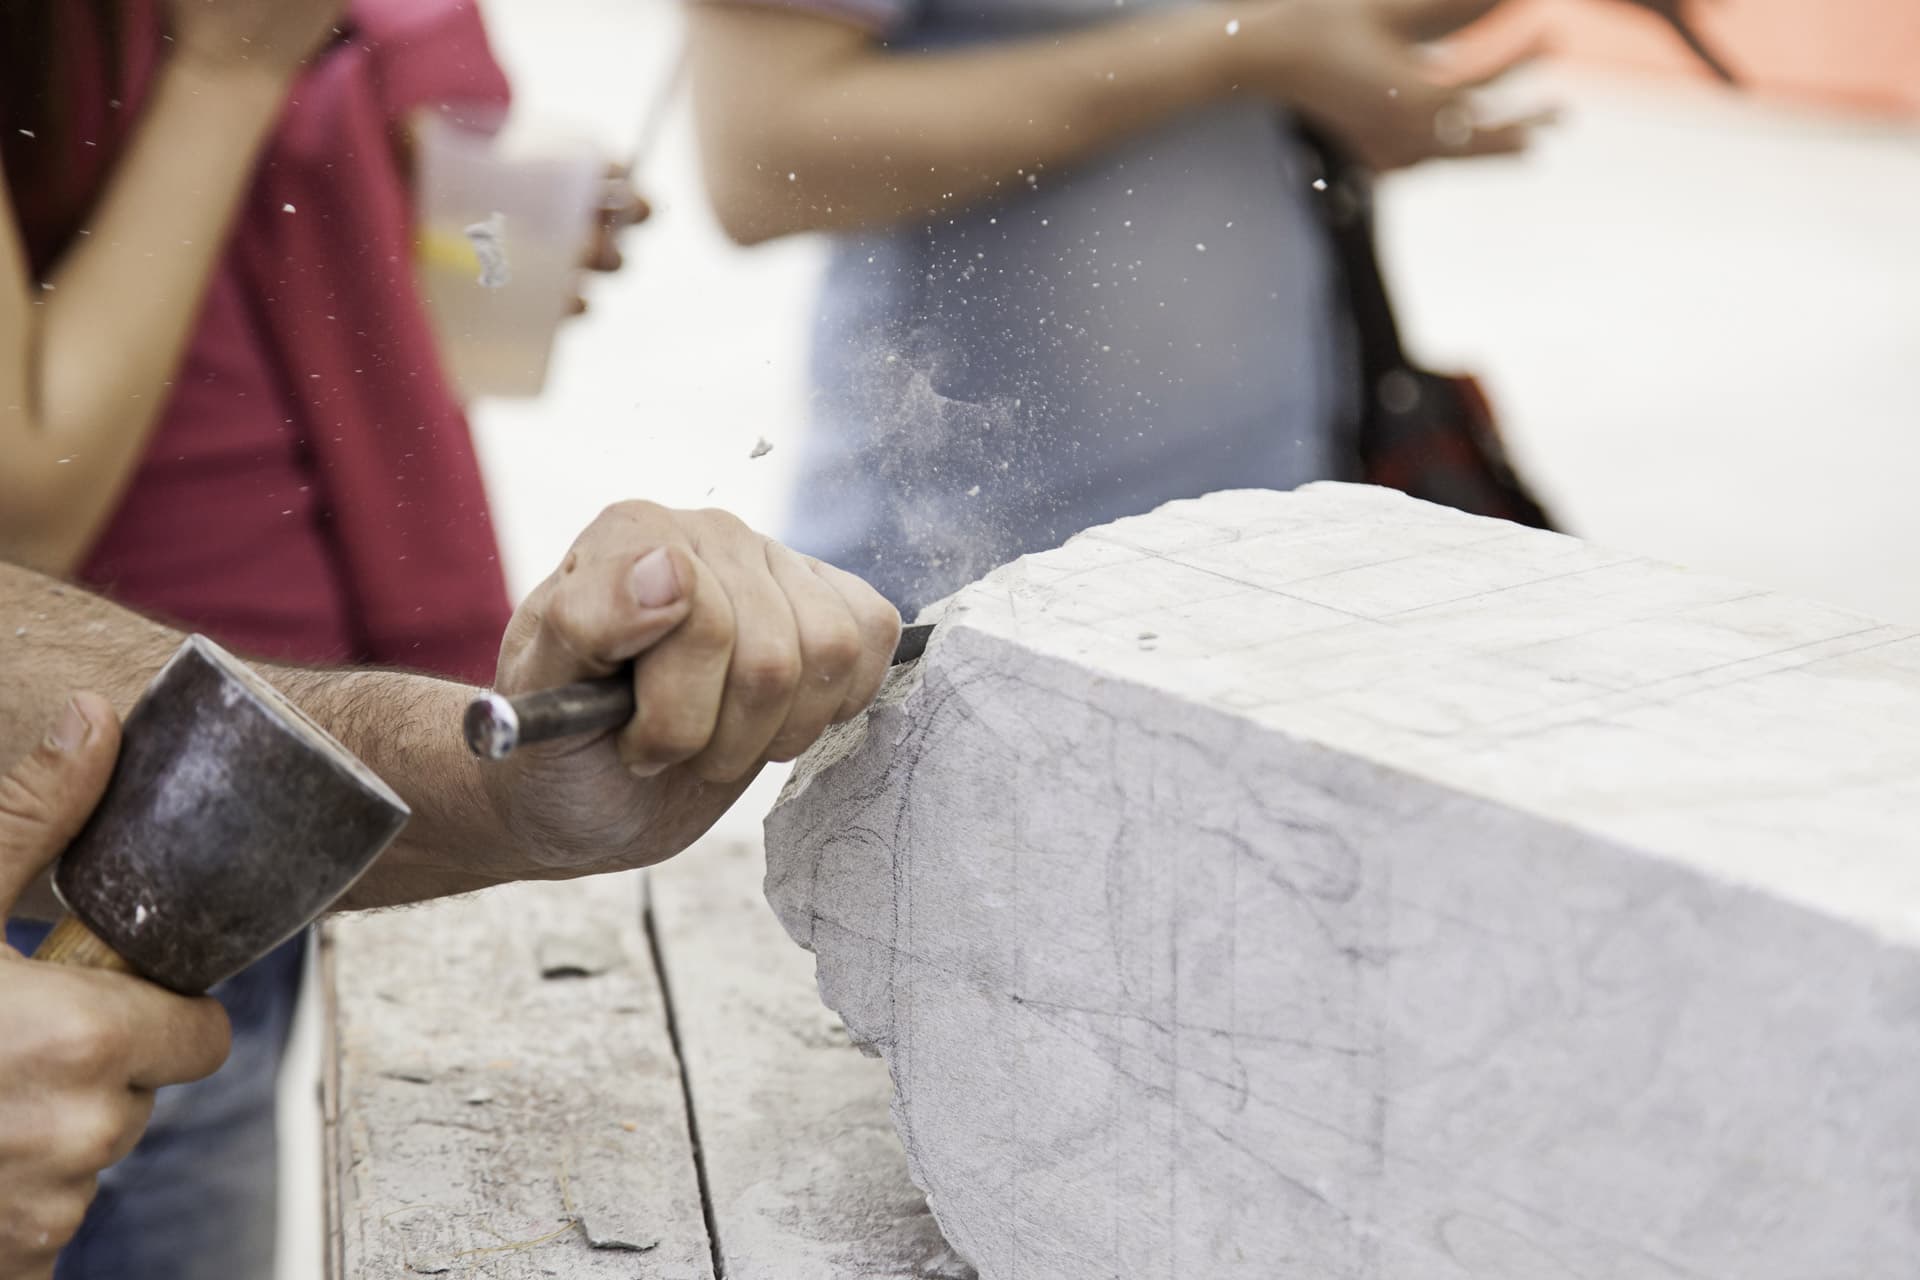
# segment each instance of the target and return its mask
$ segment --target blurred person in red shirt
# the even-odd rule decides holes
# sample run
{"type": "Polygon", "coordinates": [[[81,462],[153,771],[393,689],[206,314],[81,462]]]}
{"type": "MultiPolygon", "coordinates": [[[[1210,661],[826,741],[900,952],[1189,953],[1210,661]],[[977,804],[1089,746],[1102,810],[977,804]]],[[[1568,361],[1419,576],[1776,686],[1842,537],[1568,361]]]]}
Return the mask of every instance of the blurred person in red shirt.
{"type": "MultiPolygon", "coordinates": [[[[4,220],[11,228],[0,263],[0,557],[70,578],[130,605],[200,631],[249,656],[309,664],[378,663],[487,682],[510,610],[465,412],[445,375],[414,277],[406,120],[424,110],[483,127],[503,115],[508,92],[471,0],[24,0],[0,8],[0,156],[5,157],[4,220]]],[[[216,991],[234,1023],[234,1054],[213,1080],[161,1092],[146,1140],[105,1176],[85,1226],[61,1256],[58,1279],[260,1277],[271,1274],[275,1207],[274,1084],[301,976],[298,940],[216,991]]],[[[44,928],[14,920],[7,940],[30,952],[44,928]]]]}

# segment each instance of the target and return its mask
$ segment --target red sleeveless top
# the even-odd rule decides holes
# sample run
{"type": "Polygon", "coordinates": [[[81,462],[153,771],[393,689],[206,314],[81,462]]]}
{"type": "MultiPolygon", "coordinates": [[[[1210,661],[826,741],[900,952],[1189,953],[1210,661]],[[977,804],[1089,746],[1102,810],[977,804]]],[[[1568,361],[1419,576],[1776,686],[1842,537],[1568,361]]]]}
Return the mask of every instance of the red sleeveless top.
{"type": "MultiPolygon", "coordinates": [[[[356,0],[347,33],[299,78],[235,222],[166,405],[130,485],[77,576],[122,603],[172,619],[251,655],[311,663],[373,662],[489,682],[509,609],[485,495],[465,416],[441,369],[430,324],[413,282],[411,199],[392,147],[392,128],[418,108],[498,119],[508,92],[470,0],[356,0]]],[[[108,50],[72,50],[74,101],[61,142],[80,181],[99,182],[135,119],[165,50],[157,4],[138,0],[122,5],[120,101],[114,102],[108,50]]],[[[74,229],[54,226],[32,192],[21,192],[20,217],[36,265],[54,261],[74,229]]]]}

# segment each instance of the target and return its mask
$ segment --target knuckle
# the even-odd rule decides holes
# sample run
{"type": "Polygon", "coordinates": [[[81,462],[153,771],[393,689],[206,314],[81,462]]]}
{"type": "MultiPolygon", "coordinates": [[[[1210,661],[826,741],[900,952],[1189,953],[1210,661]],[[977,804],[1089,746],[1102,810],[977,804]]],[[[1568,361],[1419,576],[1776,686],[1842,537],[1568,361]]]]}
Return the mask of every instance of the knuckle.
{"type": "Polygon", "coordinates": [[[716,533],[737,534],[744,532],[751,532],[750,527],[734,513],[723,508],[707,507],[692,513],[702,526],[716,533]]]}
{"type": "Polygon", "coordinates": [[[91,1103],[69,1106],[61,1119],[55,1145],[56,1156],[71,1169],[84,1174],[96,1173],[113,1163],[124,1136],[123,1121],[106,1102],[96,1100],[91,1103]]]}
{"type": "Polygon", "coordinates": [[[737,653],[730,672],[729,690],[743,702],[756,706],[780,702],[790,697],[801,679],[803,664],[797,647],[784,646],[748,653],[737,653]]]}
{"type": "Polygon", "coordinates": [[[593,522],[594,526],[608,525],[625,526],[654,523],[666,514],[666,509],[655,502],[641,499],[626,499],[609,504],[593,522]]]}
{"type": "Polygon", "coordinates": [[[650,765],[685,761],[699,754],[710,740],[710,727],[686,718],[673,718],[656,721],[638,730],[627,746],[626,758],[628,763],[650,765]]]}
{"type": "Polygon", "coordinates": [[[878,606],[862,613],[861,628],[868,644],[882,653],[890,655],[898,644],[902,631],[902,622],[898,612],[883,600],[879,600],[878,606]]]}
{"type": "Polygon", "coordinates": [[[866,649],[860,629],[851,619],[836,620],[820,628],[806,643],[806,655],[809,672],[828,682],[837,683],[856,669],[866,649]]]}
{"type": "Polygon", "coordinates": [[[603,615],[588,598],[589,593],[581,588],[573,587],[556,591],[547,601],[541,619],[544,631],[565,649],[579,657],[602,663],[613,663],[618,656],[603,615]]]}
{"type": "Polygon", "coordinates": [[[109,1076],[126,1061],[130,1047],[128,1032],[123,1025],[85,1005],[68,1006],[45,1030],[42,1045],[42,1059],[71,1078],[93,1080],[109,1076]]]}

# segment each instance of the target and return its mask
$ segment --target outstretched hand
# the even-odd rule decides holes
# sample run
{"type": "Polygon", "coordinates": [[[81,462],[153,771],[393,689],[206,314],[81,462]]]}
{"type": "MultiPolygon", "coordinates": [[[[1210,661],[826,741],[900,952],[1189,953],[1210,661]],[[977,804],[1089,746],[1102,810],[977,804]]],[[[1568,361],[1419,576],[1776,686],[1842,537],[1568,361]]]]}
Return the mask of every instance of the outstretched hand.
{"type": "Polygon", "coordinates": [[[1529,55],[1519,55],[1468,81],[1440,77],[1422,44],[1495,9],[1503,0],[1265,0],[1240,6],[1239,36],[1245,40],[1238,82],[1301,112],[1331,133],[1355,158],[1378,171],[1406,167],[1431,158],[1508,154],[1524,149],[1533,130],[1551,118],[1547,113],[1487,121],[1476,102],[1476,90],[1516,69],[1529,55]]]}

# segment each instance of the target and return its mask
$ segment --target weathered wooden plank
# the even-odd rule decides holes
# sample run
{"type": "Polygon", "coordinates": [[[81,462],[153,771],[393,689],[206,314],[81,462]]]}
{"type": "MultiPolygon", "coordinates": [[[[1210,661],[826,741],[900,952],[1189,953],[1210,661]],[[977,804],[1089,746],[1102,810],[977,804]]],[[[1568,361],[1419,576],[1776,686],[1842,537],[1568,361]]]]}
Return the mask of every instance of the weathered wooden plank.
{"type": "Polygon", "coordinates": [[[324,1077],[331,1280],[384,1280],[403,1275],[477,1274],[504,1280],[561,1275],[581,1280],[713,1280],[679,1072],[648,944],[641,927],[637,876],[617,876],[570,883],[519,885],[413,909],[335,918],[322,933],[323,987],[332,1008],[324,1077]]]}
{"type": "Polygon", "coordinates": [[[960,1280],[973,1274],[947,1247],[911,1182],[889,1115],[890,1084],[884,1065],[854,1049],[838,1019],[819,1003],[811,958],[791,945],[767,905],[761,889],[765,861],[757,842],[715,840],[652,872],[651,912],[686,1066],[714,1224],[726,1280],[855,1280],[861,1278],[960,1280]]]}

